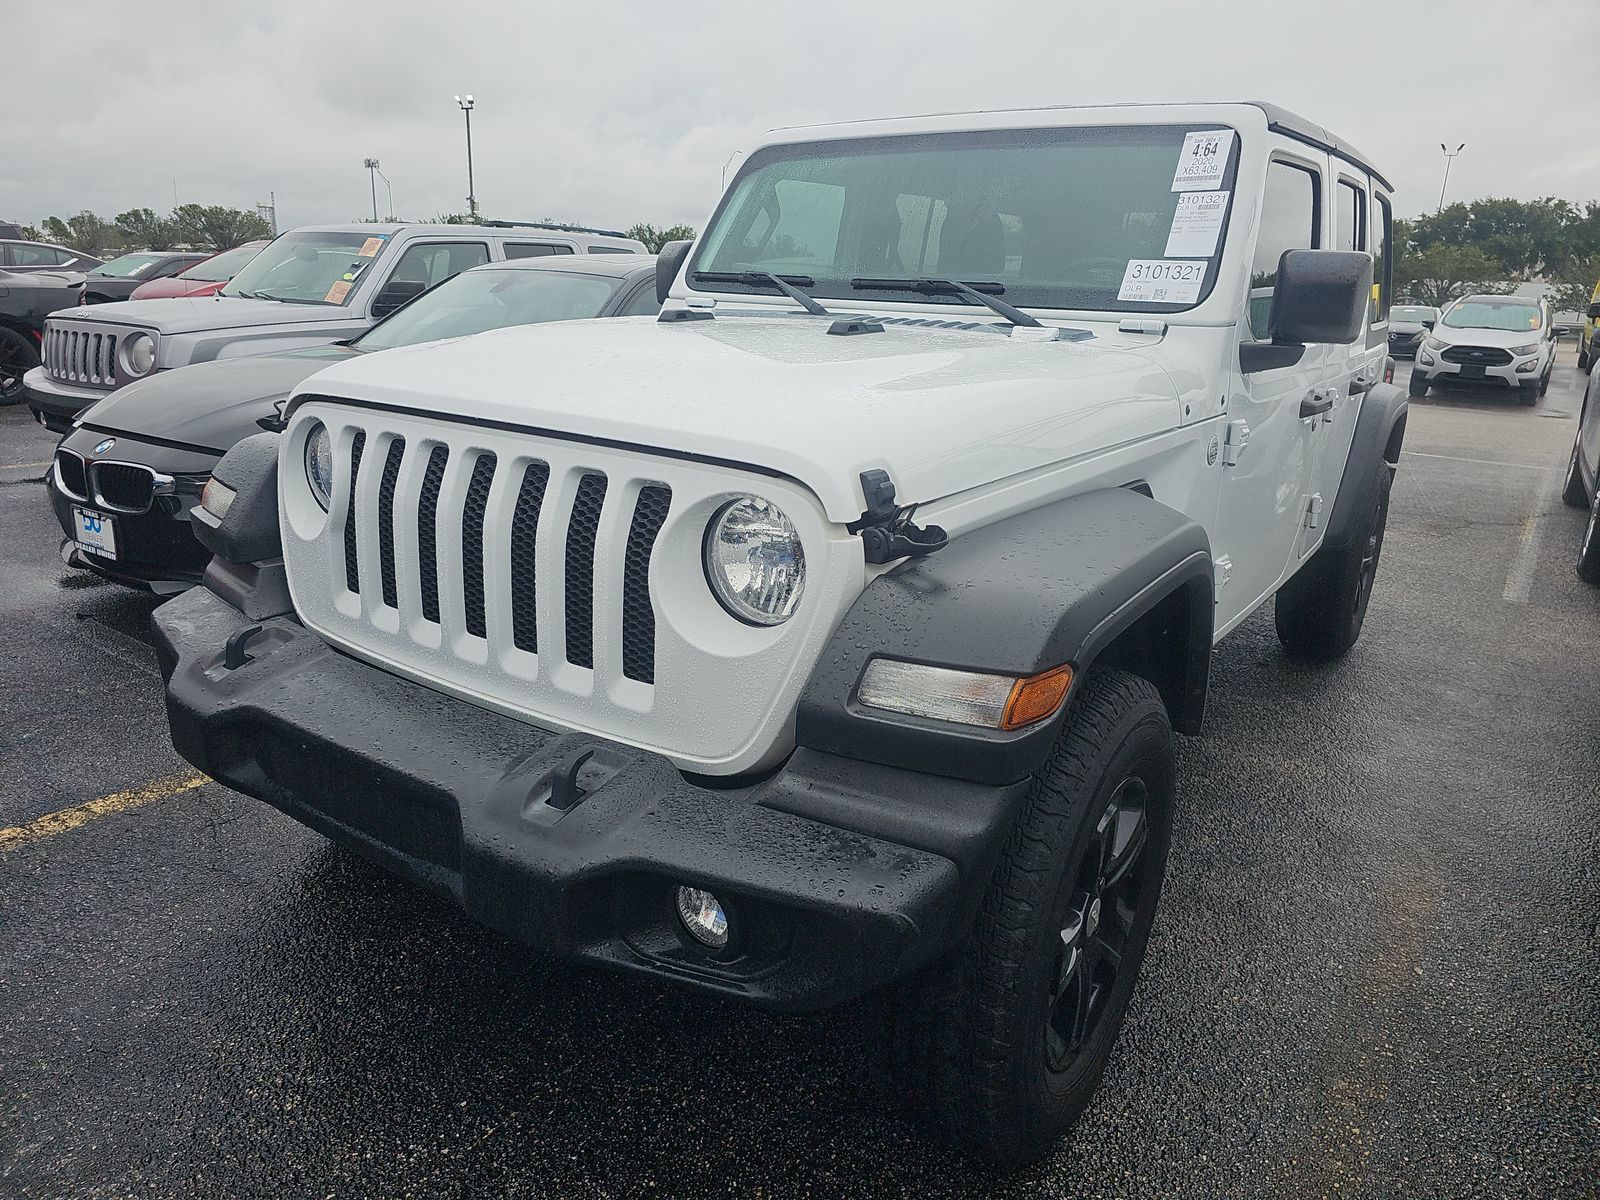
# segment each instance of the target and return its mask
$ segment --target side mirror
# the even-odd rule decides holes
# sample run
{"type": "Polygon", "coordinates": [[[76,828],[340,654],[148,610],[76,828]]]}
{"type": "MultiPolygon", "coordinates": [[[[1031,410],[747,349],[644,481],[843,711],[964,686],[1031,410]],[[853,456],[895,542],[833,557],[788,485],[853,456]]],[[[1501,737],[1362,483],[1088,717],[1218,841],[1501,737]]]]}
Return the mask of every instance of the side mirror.
{"type": "Polygon", "coordinates": [[[1366,253],[1323,250],[1296,249],[1285,251],[1279,261],[1269,326],[1272,341],[1278,345],[1351,344],[1361,337],[1373,280],[1373,260],[1366,253]]]}
{"type": "Polygon", "coordinates": [[[1593,319],[1600,318],[1600,302],[1592,303],[1587,307],[1586,314],[1589,319],[1593,319]]]}
{"type": "Polygon", "coordinates": [[[658,303],[664,303],[668,297],[672,286],[688,255],[694,244],[692,240],[681,240],[665,243],[659,252],[655,266],[655,287],[658,303]]]}
{"type": "Polygon", "coordinates": [[[1436,322],[1432,320],[1424,320],[1422,324],[1427,330],[1432,330],[1436,327],[1436,322]]]}
{"type": "Polygon", "coordinates": [[[397,310],[426,290],[427,285],[420,281],[406,281],[390,280],[374,299],[372,310],[374,320],[381,319],[397,310]]]}

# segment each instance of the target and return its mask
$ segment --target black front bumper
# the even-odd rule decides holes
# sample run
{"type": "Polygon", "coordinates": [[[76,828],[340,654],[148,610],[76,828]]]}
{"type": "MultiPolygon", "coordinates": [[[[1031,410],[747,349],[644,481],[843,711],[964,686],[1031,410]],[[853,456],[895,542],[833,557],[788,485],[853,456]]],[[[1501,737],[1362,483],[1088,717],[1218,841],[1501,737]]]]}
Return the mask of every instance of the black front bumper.
{"type": "Polygon", "coordinates": [[[137,514],[118,513],[67,497],[55,483],[52,470],[49,491],[53,507],[64,536],[63,555],[68,564],[125,585],[164,594],[179,591],[199,583],[211,555],[194,536],[186,513],[197,497],[187,494],[157,496],[149,511],[137,514]],[[73,505],[107,513],[115,523],[120,557],[111,559],[84,551],[73,545],[73,505]]]}
{"type": "Polygon", "coordinates": [[[289,618],[270,619],[242,648],[251,660],[229,670],[224,645],[251,622],[205,587],[164,604],[155,615],[173,739],[183,756],[212,777],[270,804],[399,874],[454,899],[474,918],[506,935],[581,961],[644,974],[782,1010],[809,1010],[839,1003],[899,978],[952,947],[972,919],[1028,785],[978,785],[801,750],[767,779],[727,786],[687,777],[663,757],[590,736],[544,731],[399,678],[332,649],[289,618]],[[677,922],[673,892],[680,883],[711,889],[727,908],[734,943],[716,955],[695,944],[677,922]],[[586,751],[594,753],[575,773],[564,769],[586,751]],[[551,800],[579,796],[564,810],[551,800]]]}

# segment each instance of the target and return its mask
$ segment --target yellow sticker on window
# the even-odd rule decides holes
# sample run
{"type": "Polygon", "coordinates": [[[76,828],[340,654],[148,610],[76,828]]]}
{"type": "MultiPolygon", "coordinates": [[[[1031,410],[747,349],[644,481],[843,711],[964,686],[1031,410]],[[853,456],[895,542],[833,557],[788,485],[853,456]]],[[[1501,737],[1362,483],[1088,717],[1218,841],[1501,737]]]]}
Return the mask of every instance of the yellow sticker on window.
{"type": "Polygon", "coordinates": [[[352,286],[350,282],[341,280],[333,283],[326,294],[325,301],[329,303],[343,303],[352,286]]]}
{"type": "Polygon", "coordinates": [[[363,244],[358,253],[358,257],[369,258],[377,255],[382,248],[385,239],[378,237],[369,237],[363,244]]]}

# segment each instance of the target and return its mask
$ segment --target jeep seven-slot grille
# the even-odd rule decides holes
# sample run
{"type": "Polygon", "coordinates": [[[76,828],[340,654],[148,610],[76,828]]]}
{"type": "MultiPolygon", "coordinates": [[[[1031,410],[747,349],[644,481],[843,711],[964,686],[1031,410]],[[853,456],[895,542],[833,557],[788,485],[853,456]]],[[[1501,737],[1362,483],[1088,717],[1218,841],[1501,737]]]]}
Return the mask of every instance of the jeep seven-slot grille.
{"type": "Polygon", "coordinates": [[[350,500],[342,536],[347,587],[358,592],[358,547],[365,538],[374,544],[384,607],[417,610],[425,621],[439,624],[455,599],[465,632],[494,643],[498,636],[525,653],[540,653],[539,612],[546,605],[561,607],[556,649],[574,666],[595,669],[597,622],[617,630],[623,676],[645,684],[655,683],[656,622],[648,586],[654,547],[672,504],[670,487],[644,480],[624,510],[606,517],[606,498],[617,485],[599,470],[577,471],[560,514],[546,513],[552,494],[552,465],[540,459],[517,458],[504,466],[493,452],[466,449],[455,463],[450,448],[427,439],[409,442],[397,436],[386,441],[374,520],[359,515],[357,493],[367,495],[359,475],[366,434],[357,432],[350,446],[350,500]],[[596,613],[596,556],[602,543],[622,558],[620,594],[613,592],[616,612],[596,613]],[[397,562],[397,543],[415,531],[415,573],[408,578],[397,562]],[[556,543],[541,556],[561,577],[548,581],[539,577],[541,521],[556,543]],[[488,591],[497,586],[503,597],[498,625],[488,591]],[[401,497],[415,497],[415,518],[403,509],[401,497]],[[606,520],[620,526],[608,541],[602,537],[606,520]],[[452,577],[442,566],[459,561],[459,573],[452,577]],[[498,485],[496,480],[505,469],[514,472],[498,485]]]}
{"type": "Polygon", "coordinates": [[[116,356],[119,336],[108,329],[61,324],[51,321],[46,329],[41,346],[41,358],[47,374],[56,379],[73,384],[110,388],[115,384],[116,356]]]}

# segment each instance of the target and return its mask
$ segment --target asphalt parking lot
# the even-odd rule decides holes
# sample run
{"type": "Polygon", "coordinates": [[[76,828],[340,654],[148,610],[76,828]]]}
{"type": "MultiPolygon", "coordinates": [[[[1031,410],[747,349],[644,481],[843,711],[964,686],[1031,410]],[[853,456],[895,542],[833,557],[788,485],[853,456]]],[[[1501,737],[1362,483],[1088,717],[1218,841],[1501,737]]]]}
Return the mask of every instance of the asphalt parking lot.
{"type": "Polygon", "coordinates": [[[1180,807],[1167,890],[1140,990],[1102,1091],[1075,1135],[1045,1164],[1002,1177],[960,1159],[899,1122],[865,1065],[871,1050],[861,1009],[787,1020],[561,965],[472,925],[449,907],[358,862],[276,812],[196,777],[169,747],[154,656],[145,643],[153,600],[66,570],[40,478],[54,441],[15,408],[0,413],[0,1196],[130,1196],[1171,1196],[1600,1196],[1600,595],[1570,569],[1584,518],[1558,498],[1584,382],[1567,349],[1538,408],[1467,392],[1414,403],[1376,592],[1362,642],[1335,668],[1296,666],[1282,656],[1265,611],[1218,648],[1207,735],[1182,745],[1180,807]]]}

